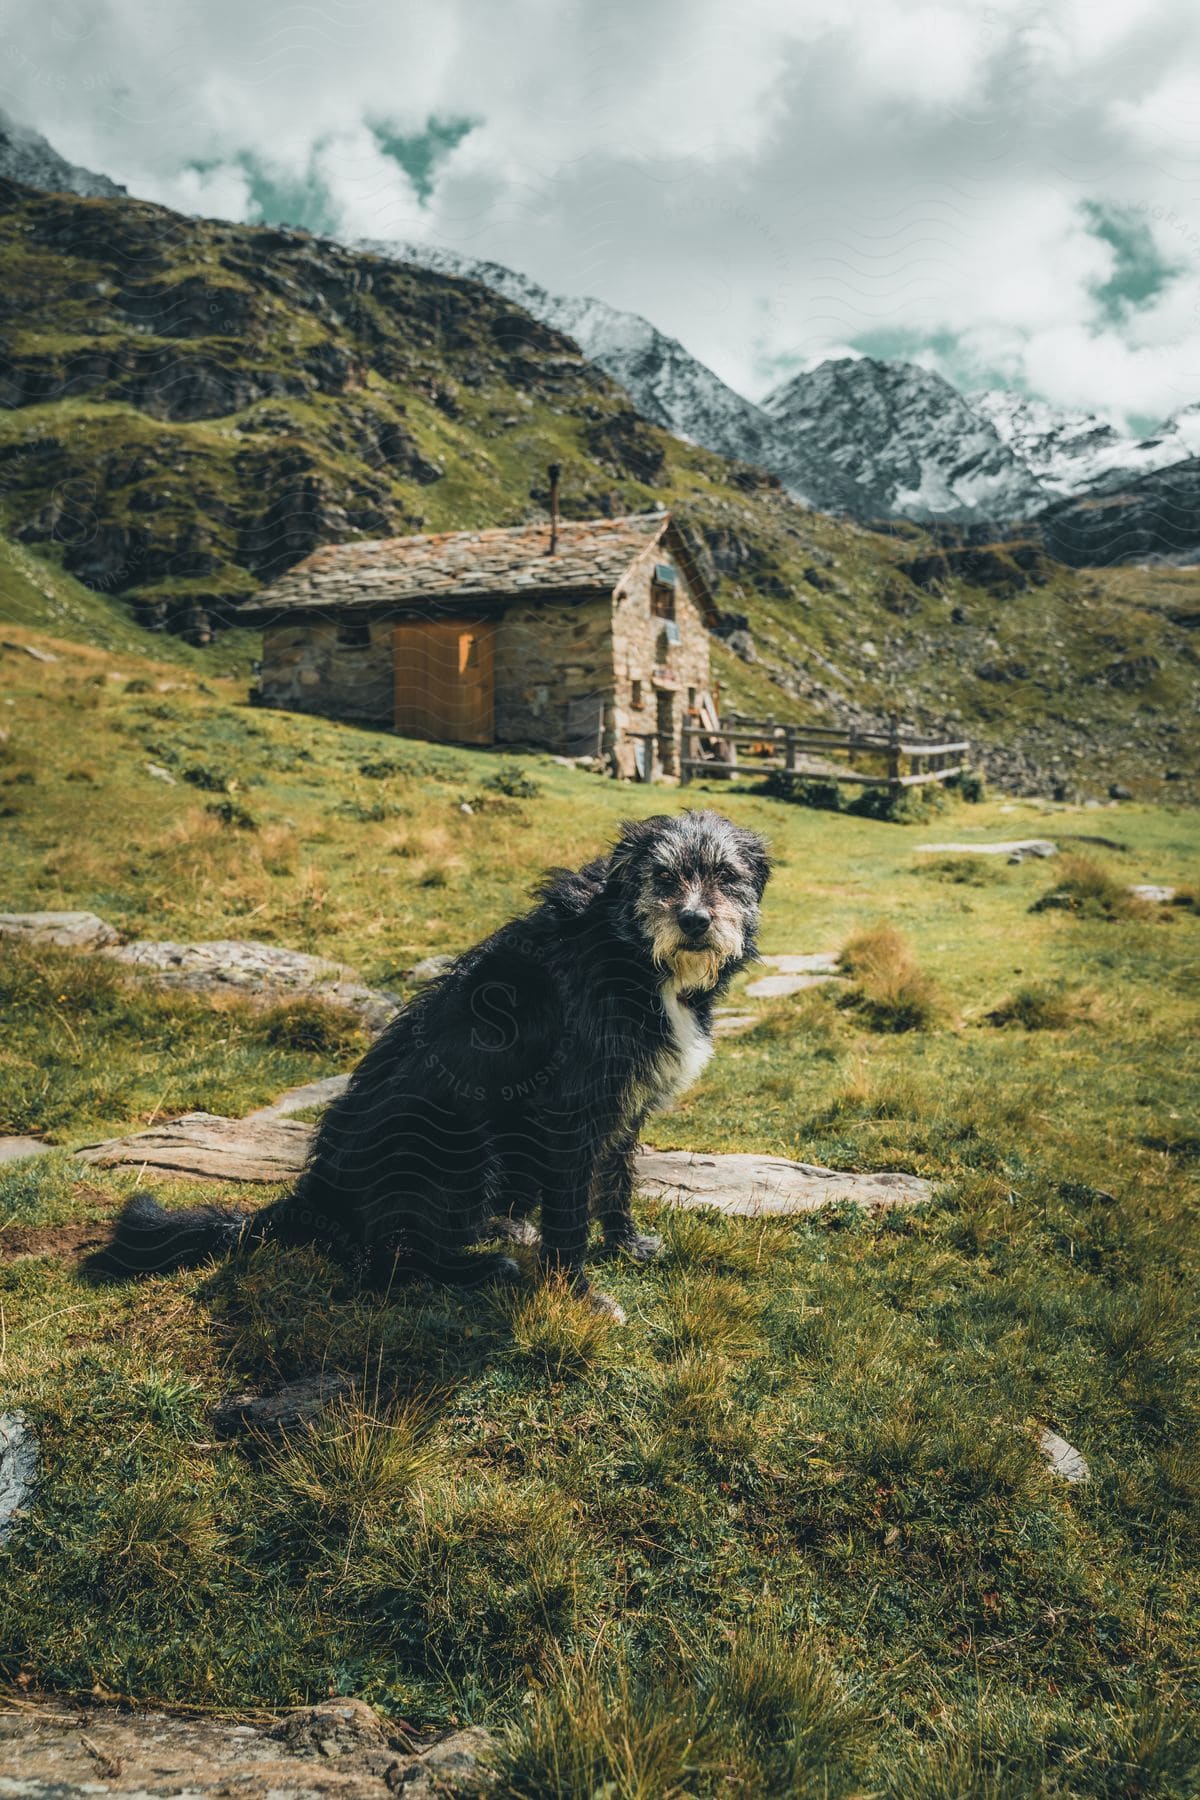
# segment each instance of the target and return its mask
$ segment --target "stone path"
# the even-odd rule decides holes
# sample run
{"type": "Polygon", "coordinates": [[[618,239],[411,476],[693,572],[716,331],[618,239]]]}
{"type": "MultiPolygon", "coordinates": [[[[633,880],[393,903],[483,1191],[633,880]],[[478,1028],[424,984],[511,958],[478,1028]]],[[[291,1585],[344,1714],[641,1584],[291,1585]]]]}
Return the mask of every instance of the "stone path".
{"type": "Polygon", "coordinates": [[[347,1697],[245,1722],[218,1713],[181,1715],[154,1709],[125,1710],[112,1705],[0,1700],[0,1795],[6,1800],[67,1800],[76,1795],[128,1796],[132,1800],[215,1800],[218,1796],[241,1795],[253,1800],[394,1800],[460,1800],[483,1794],[492,1783],[486,1760],[495,1740],[480,1726],[452,1731],[430,1744],[384,1719],[363,1702],[347,1697]]]}
{"type": "Polygon", "coordinates": [[[313,1126],[285,1118],[255,1116],[237,1121],[197,1110],[139,1133],[82,1147],[76,1153],[84,1162],[103,1168],[133,1166],[185,1177],[255,1183],[288,1183],[302,1170],[313,1135],[313,1126]]]}
{"type": "Polygon", "coordinates": [[[248,1119],[261,1120],[284,1117],[319,1106],[324,1107],[344,1092],[350,1081],[350,1074],[339,1074],[315,1080],[287,1091],[274,1102],[247,1115],[248,1119]]]}
{"type": "Polygon", "coordinates": [[[935,843],[916,846],[919,853],[953,854],[980,856],[1003,855],[1013,862],[1019,862],[1032,858],[1049,858],[1058,854],[1058,845],[1050,840],[1031,839],[989,843],[935,843]]]}
{"type": "Polygon", "coordinates": [[[919,1204],[932,1198],[932,1185],[922,1178],[902,1173],[847,1173],[767,1155],[664,1151],[643,1147],[636,1158],[636,1186],[644,1195],[683,1208],[713,1207],[731,1216],[754,1217],[801,1214],[836,1202],[852,1202],[867,1208],[919,1204]]]}
{"type": "MultiPolygon", "coordinates": [[[[735,1216],[802,1213],[836,1201],[853,1201],[864,1206],[914,1204],[931,1198],[931,1184],[910,1174],[844,1174],[778,1157],[738,1154],[712,1154],[644,1148],[637,1154],[636,1179],[640,1191],[682,1207],[712,1206],[735,1216]]],[[[197,1111],[152,1129],[81,1149],[81,1159],[100,1167],[133,1166],[180,1176],[248,1182],[289,1182],[302,1169],[315,1128],[293,1120],[260,1114],[233,1121],[197,1111]]]]}
{"type": "Polygon", "coordinates": [[[0,1137],[0,1165],[21,1160],[44,1153],[51,1147],[41,1140],[25,1136],[0,1137]]]}
{"type": "Polygon", "coordinates": [[[748,997],[758,999],[785,998],[812,987],[842,978],[836,951],[810,954],[791,954],[763,955],[758,959],[776,972],[753,979],[744,990],[748,997]]]}

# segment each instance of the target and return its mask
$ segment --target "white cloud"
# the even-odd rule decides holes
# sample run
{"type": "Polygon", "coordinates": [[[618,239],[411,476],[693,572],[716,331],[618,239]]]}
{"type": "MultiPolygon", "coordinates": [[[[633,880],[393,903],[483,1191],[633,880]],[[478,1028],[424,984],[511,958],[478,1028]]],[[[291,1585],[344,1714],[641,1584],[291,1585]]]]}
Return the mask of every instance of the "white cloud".
{"type": "Polygon", "coordinates": [[[828,0],[626,0],[553,6],[546,1],[325,0],[318,10],[291,0],[158,0],[0,0],[0,42],[9,53],[0,102],[45,132],[63,153],[181,209],[246,217],[252,205],[251,165],[282,186],[316,182],[344,234],[427,239],[508,263],[565,292],[591,292],[650,317],[744,391],[758,393],[784,368],[890,338],[955,376],[1003,377],[1055,400],[1148,414],[1200,396],[1200,227],[1192,179],[1200,151],[1200,13],[1176,0],[879,0],[858,9],[828,0]],[[1089,231],[1084,201],[1137,209],[1176,275],[1163,291],[1119,323],[1100,319],[1093,291],[1113,272],[1113,250],[1089,231]],[[438,167],[427,199],[381,149],[370,123],[417,136],[431,118],[477,121],[438,167]]]}

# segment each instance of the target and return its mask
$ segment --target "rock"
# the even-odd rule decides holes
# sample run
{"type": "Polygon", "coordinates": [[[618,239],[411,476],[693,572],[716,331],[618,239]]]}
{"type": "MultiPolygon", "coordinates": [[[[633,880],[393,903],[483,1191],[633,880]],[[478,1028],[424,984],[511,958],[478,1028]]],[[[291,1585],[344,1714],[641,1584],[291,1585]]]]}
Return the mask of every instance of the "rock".
{"type": "Polygon", "coordinates": [[[1090,1477],[1090,1468],[1082,1454],[1064,1439],[1047,1427],[1040,1427],[1037,1438],[1038,1448],[1052,1471],[1072,1483],[1086,1482],[1090,1477]]]}
{"type": "Polygon", "coordinates": [[[95,914],[83,911],[63,912],[0,913],[0,936],[10,936],[26,942],[47,943],[82,949],[99,949],[118,943],[118,932],[95,914]]]}
{"type": "Polygon", "coordinates": [[[809,988],[838,980],[838,976],[834,971],[823,972],[787,974],[783,973],[759,977],[748,985],[745,990],[748,997],[759,999],[781,998],[790,996],[809,988]]]}
{"type": "Polygon", "coordinates": [[[1145,901],[1156,904],[1170,904],[1175,900],[1178,890],[1172,886],[1152,884],[1137,884],[1129,888],[1130,894],[1145,901]]]}
{"type": "Polygon", "coordinates": [[[337,1372],[328,1371],[314,1377],[295,1381],[270,1394],[243,1393],[231,1397],[216,1408],[213,1417],[214,1428],[219,1436],[228,1437],[244,1432],[266,1436],[279,1436],[313,1419],[330,1403],[353,1392],[354,1384],[350,1378],[337,1372]]]}
{"type": "Polygon", "coordinates": [[[345,1091],[350,1078],[346,1073],[319,1079],[287,1091],[274,1102],[246,1116],[250,1120],[261,1120],[276,1117],[286,1117],[294,1113],[314,1107],[327,1105],[345,1091]]]}
{"type": "Polygon", "coordinates": [[[0,1544],[4,1543],[12,1533],[18,1515],[24,1507],[32,1489],[39,1461],[38,1443],[22,1411],[0,1413],[0,1544]]]}
{"type": "Polygon", "coordinates": [[[408,973],[408,980],[422,984],[432,981],[448,971],[455,961],[454,957],[448,954],[436,954],[428,957],[417,963],[408,973]]]}
{"type": "Polygon", "coordinates": [[[917,846],[918,853],[957,854],[977,856],[1004,855],[1011,861],[1019,862],[1031,858],[1049,858],[1059,853],[1057,844],[1048,840],[1032,839],[993,843],[943,843],[925,844],[917,846]]]}
{"type": "Polygon", "coordinates": [[[394,1017],[401,1003],[396,995],[362,985],[353,969],[322,957],[252,940],[217,940],[193,943],[141,940],[108,950],[115,958],[164,982],[202,991],[236,990],[249,996],[264,996],[274,1000],[302,994],[356,1011],[370,1028],[380,1030],[394,1017]]]}
{"type": "Polygon", "coordinates": [[[56,663],[60,658],[33,645],[4,640],[2,645],[5,650],[16,652],[23,652],[32,659],[42,663],[56,663]]]}
{"type": "Polygon", "coordinates": [[[312,1126],[278,1117],[233,1120],[195,1111],[141,1133],[82,1147],[77,1153],[81,1160],[99,1167],[138,1166],[192,1177],[243,1182],[288,1183],[302,1170],[313,1135],[312,1126]]]}
{"type": "Polygon", "coordinates": [[[904,1173],[843,1173],[774,1156],[667,1151],[643,1147],[635,1159],[635,1186],[647,1196],[684,1208],[711,1206],[729,1215],[753,1217],[807,1212],[835,1202],[852,1202],[866,1207],[919,1204],[932,1198],[931,1183],[904,1173]]]}
{"type": "Polygon", "coordinates": [[[130,1800],[206,1800],[240,1793],[250,1800],[390,1800],[398,1793],[411,1800],[464,1800],[484,1793],[492,1780],[488,1765],[495,1740],[483,1728],[470,1726],[422,1744],[406,1726],[390,1723],[358,1699],[340,1697],[251,1724],[217,1714],[173,1714],[165,1711],[55,1702],[33,1706],[23,1699],[0,1714],[5,1769],[0,1791],[16,1800],[64,1800],[72,1794],[102,1794],[130,1800]]]}
{"type": "Polygon", "coordinates": [[[1109,785],[1108,793],[1110,798],[1119,801],[1131,801],[1134,797],[1132,790],[1120,782],[1114,782],[1109,785]]]}
{"type": "Polygon", "coordinates": [[[404,1800],[443,1800],[446,1795],[466,1796],[485,1793],[494,1779],[489,1765],[494,1747],[493,1736],[482,1727],[470,1726],[450,1733],[420,1754],[388,1771],[387,1780],[390,1788],[404,1796],[404,1800]]]}
{"type": "Polygon", "coordinates": [[[145,768],[147,773],[152,777],[169,785],[177,785],[175,778],[166,768],[154,763],[146,763],[145,768]]]}
{"type": "Polygon", "coordinates": [[[0,1137],[0,1165],[47,1153],[50,1147],[40,1140],[26,1136],[0,1137]]]}

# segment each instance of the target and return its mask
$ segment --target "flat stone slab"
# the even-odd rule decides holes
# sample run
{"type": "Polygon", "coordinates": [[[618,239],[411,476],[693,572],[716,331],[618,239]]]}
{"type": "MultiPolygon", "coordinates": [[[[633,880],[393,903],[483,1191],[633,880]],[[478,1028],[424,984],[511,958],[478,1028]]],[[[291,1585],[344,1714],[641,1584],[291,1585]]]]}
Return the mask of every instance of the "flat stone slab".
{"type": "Polygon", "coordinates": [[[295,1381],[270,1394],[243,1393],[231,1397],[215,1409],[213,1426],[219,1435],[226,1437],[247,1433],[278,1437],[312,1420],[329,1404],[352,1393],[355,1385],[347,1375],[331,1371],[316,1376],[295,1381]]]}
{"type": "Polygon", "coordinates": [[[279,1117],[233,1120],[202,1112],[193,1112],[139,1133],[82,1147],[75,1153],[85,1162],[100,1167],[137,1166],[180,1176],[254,1183],[286,1183],[293,1180],[303,1168],[315,1128],[310,1125],[279,1117]]]}
{"type": "Polygon", "coordinates": [[[1028,858],[1049,858],[1058,854],[1058,845],[1050,840],[1031,839],[989,843],[939,843],[919,845],[917,849],[919,853],[953,854],[986,856],[1002,855],[1019,862],[1028,858]]]}
{"type": "Polygon", "coordinates": [[[30,1495],[37,1472],[39,1457],[38,1443],[22,1411],[0,1413],[0,1544],[8,1539],[30,1495]]]}
{"type": "Polygon", "coordinates": [[[0,1137],[0,1165],[25,1159],[47,1153],[50,1147],[40,1140],[25,1136],[0,1137]]]}
{"type": "Polygon", "coordinates": [[[142,940],[106,949],[108,955],[167,984],[203,991],[232,991],[277,999],[303,995],[342,1005],[360,1014],[373,1029],[382,1029],[399,1010],[400,998],[384,990],[375,990],[360,983],[354,970],[325,958],[252,940],[216,940],[192,943],[142,940]]]}
{"type": "Polygon", "coordinates": [[[729,1010],[717,1010],[713,1015],[713,1035],[717,1038],[735,1036],[759,1023],[759,1015],[729,1010]]]}
{"type": "Polygon", "coordinates": [[[745,990],[746,996],[756,999],[784,998],[814,987],[839,980],[839,975],[830,971],[809,973],[780,973],[760,977],[748,984],[745,990]]]}
{"type": "Polygon", "coordinates": [[[253,1121],[284,1117],[316,1106],[326,1106],[345,1091],[350,1079],[349,1074],[339,1074],[316,1080],[289,1090],[268,1106],[257,1110],[246,1116],[253,1121]]]}
{"type": "Polygon", "coordinates": [[[1039,1429],[1037,1441],[1039,1450],[1051,1471],[1072,1483],[1081,1483],[1090,1480],[1090,1468],[1084,1456],[1059,1435],[1045,1426],[1039,1429]]]}
{"type": "Polygon", "coordinates": [[[636,1157],[635,1184],[643,1194],[683,1208],[713,1207],[729,1215],[755,1217],[804,1213],[832,1203],[852,1202],[865,1207],[909,1205],[925,1202],[933,1196],[930,1182],[905,1173],[844,1173],[768,1155],[661,1151],[644,1146],[636,1157]]]}
{"type": "MultiPolygon", "coordinates": [[[[836,1202],[852,1201],[865,1207],[920,1203],[931,1198],[931,1185],[920,1177],[899,1173],[842,1173],[773,1156],[664,1151],[645,1147],[637,1155],[635,1176],[638,1187],[648,1195],[682,1207],[713,1206],[732,1215],[751,1216],[805,1212],[836,1202]]],[[[182,1176],[243,1182],[290,1182],[303,1168],[315,1127],[279,1117],[230,1120],[198,1111],[132,1136],[85,1147],[77,1152],[82,1160],[101,1167],[134,1166],[182,1176]]]]}
{"type": "Polygon", "coordinates": [[[39,912],[0,914],[0,935],[32,943],[46,943],[83,949],[96,949],[116,944],[119,935],[115,929],[93,913],[85,911],[43,911],[39,912]]]}
{"type": "Polygon", "coordinates": [[[360,1700],[340,1697],[249,1723],[218,1715],[60,1702],[30,1704],[21,1699],[0,1701],[0,1795],[7,1800],[64,1800],[74,1795],[126,1797],[130,1800],[201,1800],[239,1793],[249,1800],[394,1800],[462,1800],[483,1794],[492,1783],[488,1763],[495,1740],[483,1727],[471,1726],[444,1733],[432,1743],[388,1722],[360,1700]]]}
{"type": "Polygon", "coordinates": [[[764,954],[759,956],[759,961],[783,975],[818,974],[837,974],[839,970],[839,951],[830,951],[810,954],[764,954]]]}

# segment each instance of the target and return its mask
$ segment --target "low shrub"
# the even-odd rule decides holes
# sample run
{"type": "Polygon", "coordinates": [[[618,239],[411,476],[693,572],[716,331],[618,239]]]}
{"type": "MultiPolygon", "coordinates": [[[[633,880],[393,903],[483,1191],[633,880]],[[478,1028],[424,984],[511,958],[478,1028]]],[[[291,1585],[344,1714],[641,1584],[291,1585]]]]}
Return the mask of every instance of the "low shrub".
{"type": "Polygon", "coordinates": [[[1064,856],[1058,867],[1058,878],[1053,888],[1032,904],[1031,911],[1064,910],[1083,918],[1117,920],[1146,919],[1154,914],[1153,904],[1130,892],[1127,886],[1096,861],[1081,855],[1064,856]]]}
{"type": "Polygon", "coordinates": [[[258,830],[258,821],[250,811],[230,798],[207,804],[205,811],[217,818],[223,825],[240,830],[253,831],[258,830]]]}
{"type": "Polygon", "coordinates": [[[947,855],[923,859],[917,865],[918,871],[942,882],[979,887],[1003,883],[1010,880],[1008,868],[1001,858],[993,856],[965,856],[947,855]]]}
{"type": "Polygon", "coordinates": [[[1030,984],[1017,990],[986,1015],[989,1024],[999,1027],[1017,1025],[1028,1031],[1046,1030],[1059,1031],[1096,1023],[1099,1015],[1098,1000],[1093,994],[1050,986],[1030,984]]]}
{"type": "Polygon", "coordinates": [[[484,779],[481,785],[485,790],[503,795],[512,799],[530,799],[538,797],[542,791],[541,784],[515,764],[503,765],[492,775],[484,779]]]}

